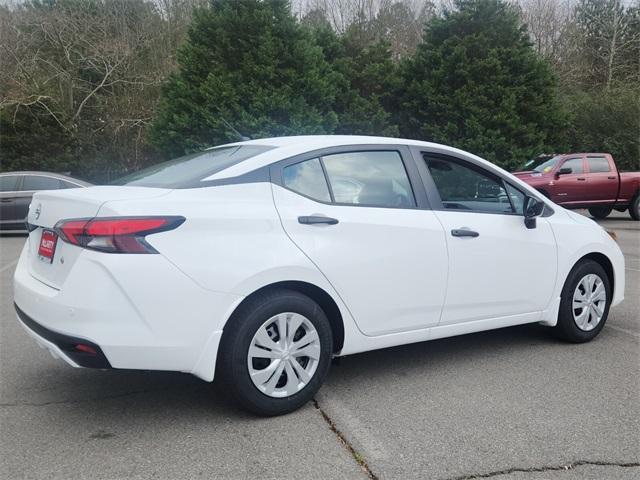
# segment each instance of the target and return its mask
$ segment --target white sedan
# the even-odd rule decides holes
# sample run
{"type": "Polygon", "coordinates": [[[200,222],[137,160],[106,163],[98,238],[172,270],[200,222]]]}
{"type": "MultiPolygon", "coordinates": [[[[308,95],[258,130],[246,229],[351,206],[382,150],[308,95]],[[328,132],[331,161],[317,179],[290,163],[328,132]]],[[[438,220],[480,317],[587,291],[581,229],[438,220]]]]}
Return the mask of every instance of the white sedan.
{"type": "Polygon", "coordinates": [[[15,303],[19,321],[38,343],[74,367],[166,370],[188,372],[208,381],[221,376],[237,399],[247,409],[266,416],[290,412],[309,401],[324,381],[333,357],[409,343],[534,322],[548,325],[569,342],[591,341],[604,326],[610,307],[624,300],[624,259],[615,241],[595,222],[555,205],[509,173],[469,153],[437,144],[401,139],[346,136],[301,136],[255,140],[225,145],[164,163],[126,177],[118,185],[35,193],[28,217],[30,234],[15,271],[15,303]]]}

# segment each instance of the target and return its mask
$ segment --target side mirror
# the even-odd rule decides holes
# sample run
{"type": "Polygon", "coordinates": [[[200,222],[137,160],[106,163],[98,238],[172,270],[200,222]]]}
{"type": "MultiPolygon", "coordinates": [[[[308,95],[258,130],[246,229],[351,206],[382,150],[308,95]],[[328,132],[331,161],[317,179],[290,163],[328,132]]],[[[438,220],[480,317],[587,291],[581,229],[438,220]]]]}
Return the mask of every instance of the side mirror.
{"type": "Polygon", "coordinates": [[[533,197],[527,197],[525,201],[524,209],[525,225],[528,229],[532,229],[536,228],[536,217],[540,216],[544,212],[545,203],[533,197]]]}
{"type": "Polygon", "coordinates": [[[573,172],[573,170],[569,167],[562,167],[564,168],[560,168],[556,173],[556,177],[560,176],[561,175],[572,174],[573,172]]]}

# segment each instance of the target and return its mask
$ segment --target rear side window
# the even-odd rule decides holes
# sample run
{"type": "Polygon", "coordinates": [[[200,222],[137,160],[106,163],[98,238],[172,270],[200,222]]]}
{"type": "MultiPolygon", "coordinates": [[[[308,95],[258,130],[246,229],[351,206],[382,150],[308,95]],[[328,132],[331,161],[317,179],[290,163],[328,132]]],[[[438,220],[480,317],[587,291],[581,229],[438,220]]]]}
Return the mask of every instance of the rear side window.
{"type": "Polygon", "coordinates": [[[21,191],[28,191],[53,190],[60,189],[60,180],[56,178],[51,177],[30,175],[25,175],[21,189],[21,191]]]}
{"type": "Polygon", "coordinates": [[[322,158],[334,198],[335,203],[384,207],[414,207],[416,204],[409,180],[400,154],[396,151],[368,151],[364,152],[350,152],[323,156],[322,158]]]}
{"type": "Polygon", "coordinates": [[[322,202],[330,202],[331,198],[319,158],[305,161],[285,167],[283,170],[283,180],[284,186],[296,192],[322,202]]]}
{"type": "Polygon", "coordinates": [[[274,147],[254,145],[238,145],[240,146],[221,147],[190,155],[185,156],[152,166],[116,180],[113,184],[165,188],[183,188],[196,186],[199,181],[250,158],[272,149],[274,147]]]}
{"type": "Polygon", "coordinates": [[[512,200],[515,196],[517,202],[524,201],[517,198],[519,192],[514,189],[507,194],[502,180],[488,173],[477,170],[447,159],[425,157],[429,171],[438,191],[443,207],[448,210],[471,211],[489,213],[503,213],[508,214],[517,212],[512,206],[512,200]]]}
{"type": "Polygon", "coordinates": [[[19,176],[15,175],[7,175],[3,176],[0,176],[0,192],[9,192],[16,191],[19,178],[19,176]]]}
{"type": "Polygon", "coordinates": [[[589,169],[590,173],[594,173],[609,172],[611,171],[610,166],[608,160],[604,157],[588,157],[587,162],[588,160],[589,169]]]}
{"type": "Polygon", "coordinates": [[[579,174],[584,173],[583,161],[582,158],[573,158],[564,162],[561,166],[561,168],[570,168],[572,172],[572,174],[579,174]]]}

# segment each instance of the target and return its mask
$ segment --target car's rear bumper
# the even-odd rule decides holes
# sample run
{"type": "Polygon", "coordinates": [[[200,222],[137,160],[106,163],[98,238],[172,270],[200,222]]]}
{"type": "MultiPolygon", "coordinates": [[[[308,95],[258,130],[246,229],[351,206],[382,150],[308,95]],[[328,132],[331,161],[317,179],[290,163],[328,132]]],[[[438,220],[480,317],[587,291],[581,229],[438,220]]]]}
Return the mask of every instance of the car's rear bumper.
{"type": "Polygon", "coordinates": [[[72,268],[56,289],[33,277],[29,269],[29,249],[25,247],[14,273],[14,301],[20,312],[19,319],[30,335],[43,347],[73,366],[95,366],[101,368],[178,371],[190,373],[209,381],[213,379],[218,347],[224,323],[243,297],[204,290],[160,255],[114,255],[97,252],[83,251],[77,258],[72,268]],[[88,365],[86,357],[73,356],[79,344],[99,349],[101,361],[88,365]]]}
{"type": "Polygon", "coordinates": [[[62,334],[46,328],[38,323],[21,310],[17,304],[14,304],[18,319],[29,335],[33,337],[40,346],[48,350],[54,357],[62,359],[74,367],[97,368],[105,369],[111,367],[101,348],[96,344],[85,339],[62,334]]]}

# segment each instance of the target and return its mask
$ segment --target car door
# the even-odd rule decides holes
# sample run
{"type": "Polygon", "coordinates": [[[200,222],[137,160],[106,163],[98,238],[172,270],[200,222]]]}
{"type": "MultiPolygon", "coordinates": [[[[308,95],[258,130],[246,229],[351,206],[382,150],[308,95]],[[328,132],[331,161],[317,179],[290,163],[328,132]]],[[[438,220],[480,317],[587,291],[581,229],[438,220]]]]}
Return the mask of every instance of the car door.
{"type": "Polygon", "coordinates": [[[426,152],[417,152],[420,170],[425,178],[430,202],[444,228],[447,242],[449,265],[446,300],[440,325],[449,325],[486,319],[510,317],[514,324],[536,320],[551,300],[556,277],[557,265],[556,242],[547,218],[539,218],[535,229],[527,229],[524,223],[523,210],[525,195],[495,173],[478,164],[460,158],[426,152]]]}
{"type": "Polygon", "coordinates": [[[585,175],[584,156],[577,156],[575,157],[570,157],[558,163],[554,176],[553,185],[548,188],[551,198],[554,202],[564,205],[580,204],[586,199],[589,188],[587,176],[585,175]],[[560,174],[560,169],[571,169],[571,173],[560,174]]]}
{"type": "Polygon", "coordinates": [[[3,229],[13,229],[17,227],[21,227],[17,219],[16,206],[16,200],[19,195],[18,191],[21,179],[20,175],[12,174],[7,174],[5,175],[0,175],[0,227],[3,229]]]}
{"type": "Polygon", "coordinates": [[[439,322],[445,295],[447,272],[447,252],[443,229],[433,211],[428,208],[425,192],[407,147],[383,145],[330,149],[282,162],[271,169],[275,204],[287,234],[317,267],[334,287],[349,309],[361,331],[369,336],[427,328],[439,322]]]}
{"type": "Polygon", "coordinates": [[[587,174],[589,189],[589,194],[585,201],[596,203],[615,203],[617,199],[619,182],[619,178],[617,173],[611,165],[612,161],[604,155],[587,155],[587,174]]]}

